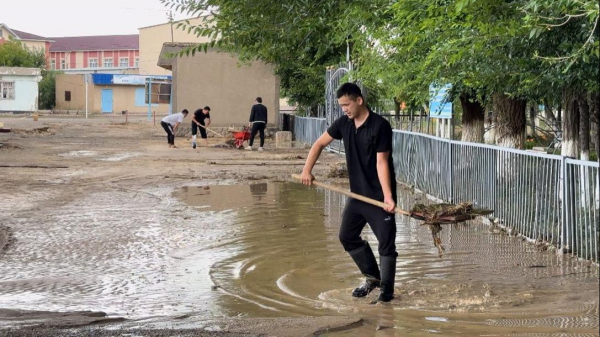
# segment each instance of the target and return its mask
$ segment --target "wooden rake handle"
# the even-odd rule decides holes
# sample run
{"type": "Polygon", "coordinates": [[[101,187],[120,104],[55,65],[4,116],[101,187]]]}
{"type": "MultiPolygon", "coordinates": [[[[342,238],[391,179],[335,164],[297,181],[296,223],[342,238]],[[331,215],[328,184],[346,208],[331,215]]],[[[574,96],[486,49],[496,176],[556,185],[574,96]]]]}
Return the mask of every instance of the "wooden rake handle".
{"type": "MultiPolygon", "coordinates": [[[[331,191],[337,192],[358,200],[365,202],[369,204],[377,206],[382,207],[386,206],[386,204],[382,202],[354,193],[331,185],[323,183],[313,179],[312,184],[319,187],[327,189],[331,191]]],[[[411,213],[396,207],[395,212],[402,215],[411,216],[411,213]]],[[[302,181],[301,176],[297,174],[292,174],[292,178],[302,181]]]]}
{"type": "Polygon", "coordinates": [[[224,138],[226,137],[222,135],[204,126],[200,124],[197,125],[199,126],[223,138],[224,138]]]}

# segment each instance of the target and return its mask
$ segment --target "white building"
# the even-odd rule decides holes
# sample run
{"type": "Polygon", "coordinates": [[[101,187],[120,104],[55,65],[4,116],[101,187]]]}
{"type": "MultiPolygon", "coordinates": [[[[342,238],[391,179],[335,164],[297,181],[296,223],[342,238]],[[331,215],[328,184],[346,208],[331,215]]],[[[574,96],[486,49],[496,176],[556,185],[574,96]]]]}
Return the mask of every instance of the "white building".
{"type": "Polygon", "coordinates": [[[41,80],[41,70],[37,68],[7,67],[0,67],[0,112],[32,112],[38,110],[38,84],[41,80]]]}

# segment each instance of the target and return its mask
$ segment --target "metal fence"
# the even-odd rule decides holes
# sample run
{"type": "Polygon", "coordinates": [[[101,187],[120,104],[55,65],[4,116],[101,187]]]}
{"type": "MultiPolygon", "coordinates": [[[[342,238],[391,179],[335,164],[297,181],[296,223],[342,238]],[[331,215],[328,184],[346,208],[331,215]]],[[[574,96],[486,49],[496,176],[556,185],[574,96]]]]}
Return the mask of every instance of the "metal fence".
{"type": "Polygon", "coordinates": [[[409,131],[422,133],[427,134],[435,134],[435,122],[428,115],[410,114],[401,114],[397,115],[393,114],[379,114],[383,117],[389,122],[393,129],[409,131]]]}
{"type": "Polygon", "coordinates": [[[443,200],[451,201],[451,186],[449,183],[451,171],[450,166],[450,154],[448,144],[442,142],[438,142],[434,137],[415,137],[416,134],[397,132],[395,129],[393,141],[393,156],[396,179],[402,182],[413,186],[417,189],[443,200]]]}
{"type": "Polygon", "coordinates": [[[550,243],[582,258],[598,262],[599,252],[598,244],[599,238],[598,227],[600,223],[599,163],[578,161],[559,156],[536,153],[482,144],[454,141],[416,133],[394,130],[394,155],[396,178],[428,194],[453,203],[472,202],[479,208],[494,209],[494,213],[490,217],[497,220],[498,224],[537,242],[550,243]]]}
{"type": "MultiPolygon", "coordinates": [[[[549,243],[565,251],[595,262],[599,262],[600,188],[600,169],[598,163],[573,160],[560,156],[536,153],[482,144],[455,141],[407,131],[394,130],[393,153],[396,179],[437,198],[455,203],[471,201],[479,208],[491,209],[495,211],[490,217],[500,225],[523,235],[533,241],[549,243]]],[[[296,120],[295,133],[297,140],[312,143],[326,129],[325,119],[304,118],[296,120]]]]}
{"type": "Polygon", "coordinates": [[[565,212],[561,230],[562,236],[562,241],[564,245],[570,247],[575,254],[580,257],[598,262],[598,256],[599,250],[598,246],[599,236],[598,227],[600,223],[600,171],[598,163],[589,162],[567,159],[563,161],[565,176],[565,182],[563,196],[565,212]]]}
{"type": "Polygon", "coordinates": [[[450,146],[452,175],[449,183],[452,189],[451,198],[457,202],[470,201],[480,207],[495,210],[494,217],[498,219],[499,224],[511,228],[533,240],[559,244],[559,238],[561,215],[560,199],[561,169],[561,157],[480,144],[451,141],[444,141],[450,146]]]}
{"type": "Polygon", "coordinates": [[[313,144],[322,134],[326,129],[326,120],[323,118],[297,117],[295,116],[293,126],[293,134],[296,141],[301,142],[308,144],[313,144]]]}

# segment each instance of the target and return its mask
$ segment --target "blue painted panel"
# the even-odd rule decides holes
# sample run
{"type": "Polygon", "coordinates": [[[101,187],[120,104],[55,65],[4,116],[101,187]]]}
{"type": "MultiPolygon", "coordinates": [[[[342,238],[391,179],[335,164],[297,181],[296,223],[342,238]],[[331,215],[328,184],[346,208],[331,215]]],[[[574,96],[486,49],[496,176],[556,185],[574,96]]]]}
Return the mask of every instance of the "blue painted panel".
{"type": "Polygon", "coordinates": [[[135,93],[135,106],[146,106],[145,99],[145,88],[136,88],[135,93]]]}
{"type": "Polygon", "coordinates": [[[92,74],[92,79],[94,84],[101,85],[109,85],[113,84],[113,75],[111,74],[92,74]]]}
{"type": "Polygon", "coordinates": [[[102,89],[101,101],[102,105],[102,113],[112,113],[113,111],[113,93],[112,89],[102,89]]]}

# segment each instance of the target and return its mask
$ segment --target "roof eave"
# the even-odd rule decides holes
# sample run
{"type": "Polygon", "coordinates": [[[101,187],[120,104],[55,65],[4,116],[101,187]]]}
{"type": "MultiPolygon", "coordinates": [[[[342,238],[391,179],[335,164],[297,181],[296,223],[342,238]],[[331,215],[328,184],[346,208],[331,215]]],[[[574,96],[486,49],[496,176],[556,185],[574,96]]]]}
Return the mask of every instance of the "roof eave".
{"type": "Polygon", "coordinates": [[[139,51],[139,46],[137,49],[133,49],[129,48],[125,49],[74,49],[56,50],[52,50],[52,48],[50,48],[49,52],[90,52],[109,51],[139,51]]]}

